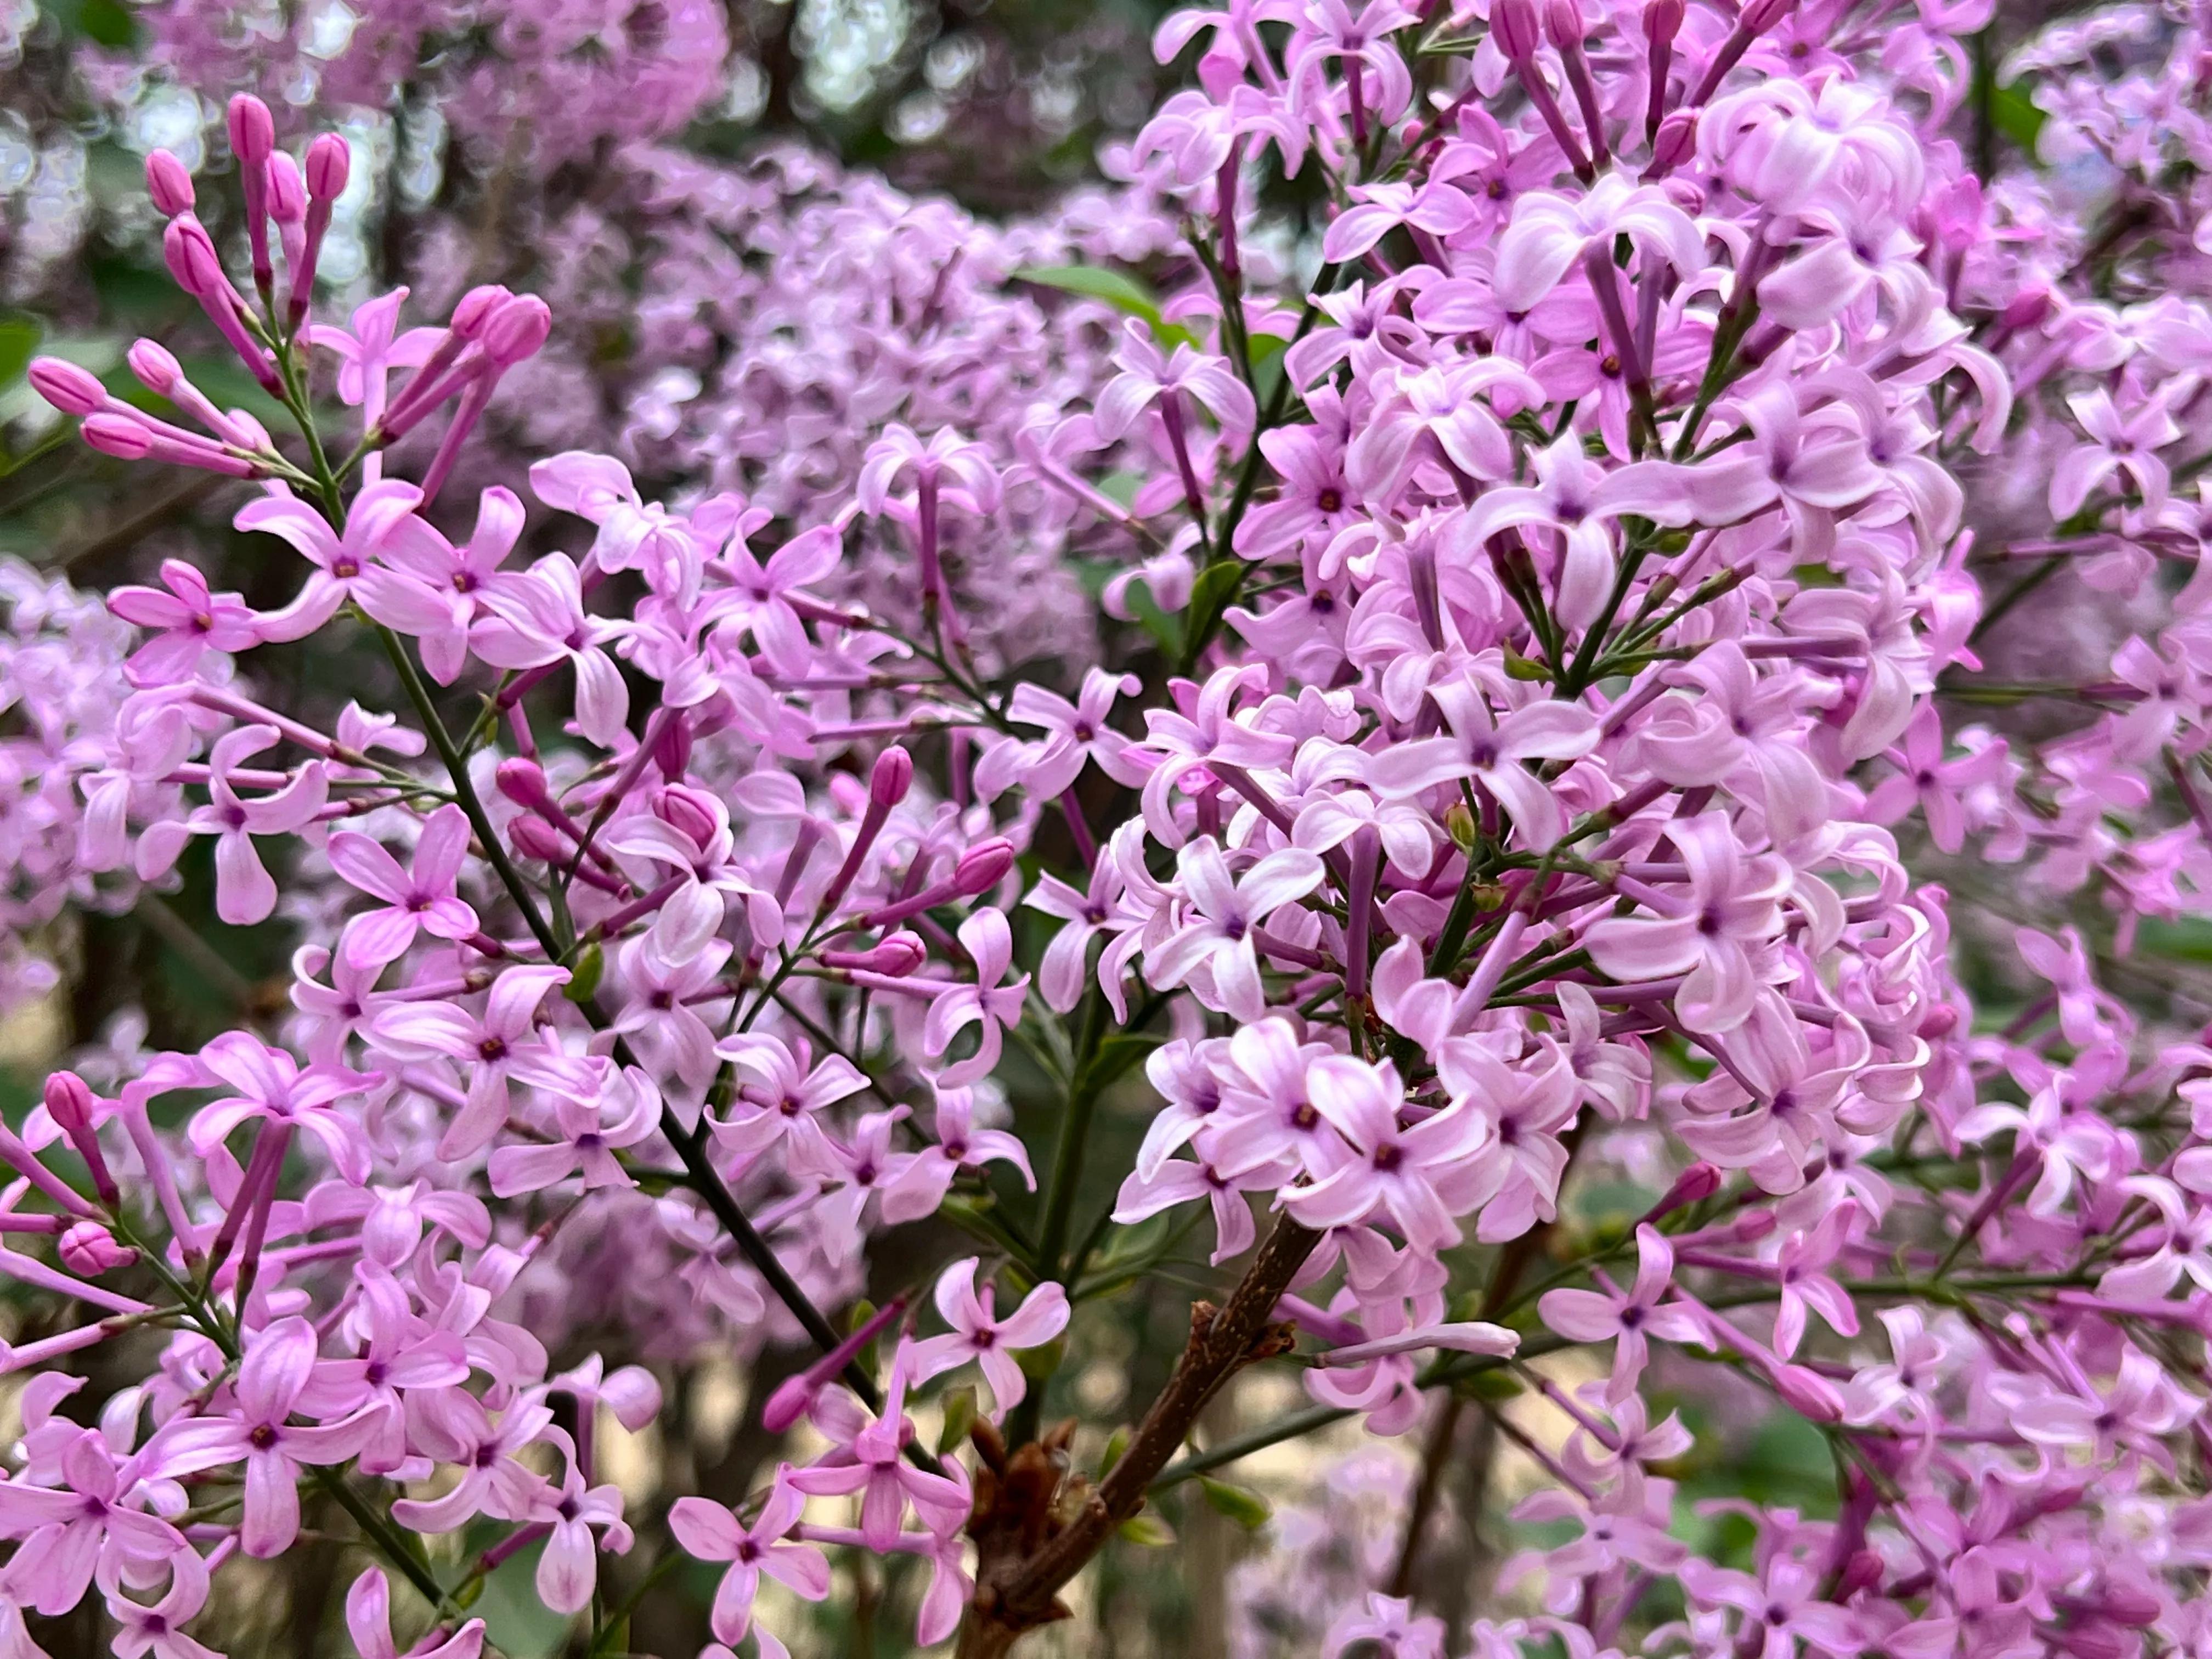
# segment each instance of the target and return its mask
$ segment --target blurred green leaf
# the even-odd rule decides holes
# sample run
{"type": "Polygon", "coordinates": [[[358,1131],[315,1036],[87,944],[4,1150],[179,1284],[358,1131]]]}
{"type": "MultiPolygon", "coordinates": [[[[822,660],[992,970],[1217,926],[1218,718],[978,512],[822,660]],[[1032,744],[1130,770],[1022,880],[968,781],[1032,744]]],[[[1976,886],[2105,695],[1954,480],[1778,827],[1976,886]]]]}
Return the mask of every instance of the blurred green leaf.
{"type": "Polygon", "coordinates": [[[1187,328],[1164,321],[1159,301],[1145,284],[1126,273],[1102,266],[1074,265],[1060,267],[1024,267],[1013,271],[1012,279],[1101,301],[1120,312],[1144,321],[1163,348],[1196,343],[1196,338],[1187,328]]]}
{"type": "Polygon", "coordinates": [[[1990,94],[1989,109],[1991,121],[1996,131],[2015,145],[2033,161],[2039,160],[2038,142],[2048,115],[2033,102],[2026,82],[2017,82],[1995,87],[1990,94]]]}
{"type": "Polygon", "coordinates": [[[939,1458],[950,1455],[965,1439],[977,1416],[977,1396],[973,1384],[964,1384],[948,1392],[943,1401],[943,1424],[935,1449],[939,1458]]]}
{"type": "Polygon", "coordinates": [[[596,994],[604,972],[605,963],[604,951],[598,941],[592,941],[579,953],[568,983],[562,988],[562,997],[580,1006],[588,1005],[596,994]]]}
{"type": "Polygon", "coordinates": [[[1200,1484],[1208,1506],[1249,1531],[1258,1531],[1272,1519],[1273,1505],[1257,1492],[1208,1476],[1200,1476],[1200,1484]]]}
{"type": "Polygon", "coordinates": [[[1103,1042],[1085,1073],[1085,1082],[1093,1091],[1102,1091],[1110,1086],[1144,1059],[1164,1040],[1155,1035],[1138,1033],[1118,1033],[1103,1042]]]}
{"type": "Polygon", "coordinates": [[[1125,313],[1139,318],[1158,330],[1163,324],[1158,301],[1144,284],[1130,276],[1106,267],[1074,265],[1061,267],[1023,267],[1013,271],[1012,279],[1098,300],[1125,313]]]}
{"type": "Polygon", "coordinates": [[[0,392],[8,390],[24,376],[43,337],[43,327],[36,319],[17,313],[0,317],[0,392]]]}
{"type": "Polygon", "coordinates": [[[119,51],[136,45],[138,33],[136,19],[121,0],[47,0],[44,8],[64,31],[105,47],[119,51]]]}
{"type": "Polygon", "coordinates": [[[2183,917],[2170,921],[2148,917],[2140,923],[2136,940],[2136,954],[2182,962],[2212,963],[2212,920],[2196,917],[2183,917]]]}
{"type": "Polygon", "coordinates": [[[1167,1547],[1176,1542],[1176,1534],[1164,1521],[1153,1513],[1146,1512],[1132,1517],[1118,1528],[1119,1535],[1127,1541],[1146,1548],[1167,1547]]]}

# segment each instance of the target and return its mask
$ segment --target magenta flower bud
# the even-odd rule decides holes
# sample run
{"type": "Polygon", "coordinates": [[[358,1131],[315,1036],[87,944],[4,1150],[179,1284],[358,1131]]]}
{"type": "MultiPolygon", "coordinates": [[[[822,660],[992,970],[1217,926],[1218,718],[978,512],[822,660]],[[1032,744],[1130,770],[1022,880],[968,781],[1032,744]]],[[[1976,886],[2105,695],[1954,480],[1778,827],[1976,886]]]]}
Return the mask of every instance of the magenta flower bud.
{"type": "Polygon", "coordinates": [[[29,382],[42,398],[62,413],[82,417],[94,415],[104,407],[108,396],[98,379],[80,366],[56,358],[42,356],[33,361],[28,371],[29,382]]]}
{"type": "Polygon", "coordinates": [[[712,798],[690,786],[672,785],[661,789],[652,805],[655,815],[702,847],[715,835],[720,821],[712,798]]]}
{"type": "Polygon", "coordinates": [[[221,294],[228,283],[217,253],[205,229],[194,218],[180,217],[173,220],[164,234],[164,256],[172,275],[186,292],[201,300],[221,294]]]}
{"type": "Polygon", "coordinates": [[[297,165],[289,154],[280,151],[270,156],[266,165],[268,208],[270,216],[281,224],[297,224],[304,220],[307,209],[307,191],[297,165]]]}
{"type": "Polygon", "coordinates": [[[1838,1603],[1848,1602],[1853,1595],[1879,1585],[1885,1576],[1886,1565],[1879,1553],[1870,1549],[1862,1548],[1854,1552],[1845,1565],[1832,1596],[1838,1603]]]}
{"type": "Polygon", "coordinates": [[[157,149],[147,155],[145,169],[149,195],[158,211],[169,219],[194,209],[197,196],[189,171],[176,155],[166,149],[157,149]]]}
{"type": "Polygon", "coordinates": [[[823,951],[820,957],[825,966],[846,970],[871,972],[890,977],[902,977],[913,972],[926,957],[926,951],[918,937],[902,930],[866,951],[823,951]]]}
{"type": "Polygon", "coordinates": [[[1779,1225],[1778,1219],[1771,1210],[1758,1210],[1747,1213],[1733,1224],[1728,1231],[1729,1238],[1738,1243],[1752,1243],[1772,1234],[1779,1225]]]}
{"type": "Polygon", "coordinates": [[[64,1266],[81,1277],[92,1278],[137,1260],[136,1251],[118,1243],[106,1228],[94,1221],[79,1222],[62,1235],[58,1243],[58,1252],[64,1266]]]}
{"type": "Polygon", "coordinates": [[[886,810],[903,801],[911,786],[915,769],[910,753],[902,747],[893,746],[879,755],[871,773],[869,797],[871,805],[886,810]]]}
{"type": "Polygon", "coordinates": [[[1769,1376],[1778,1395],[1797,1413],[1813,1422],[1841,1422],[1845,1405],[1841,1395],[1827,1381],[1808,1369],[1792,1364],[1778,1364],[1769,1376]]]}
{"type": "Polygon", "coordinates": [[[2142,1639],[2113,1624],[2092,1617],[2075,1620],[2061,1626],[2056,1632],[2057,1645],[2074,1659],[2137,1659],[2142,1651],[2142,1639]]]}
{"type": "Polygon", "coordinates": [[[43,1097],[46,1108],[56,1124],[72,1139],[90,1129],[94,1096],[88,1085],[76,1073],[64,1069],[52,1073],[45,1083],[43,1097]]]}
{"type": "Polygon", "coordinates": [[[1541,41],[1534,0],[1495,0],[1492,15],[1492,33],[1501,52],[1516,64],[1532,59],[1541,41]]]}
{"type": "Polygon", "coordinates": [[[653,760],[664,778],[672,782],[679,781],[686,774],[692,747],[691,720],[688,718],[679,717],[656,723],[653,734],[653,760]]]}
{"type": "Polygon", "coordinates": [[[977,896],[997,885],[1014,863],[1015,853],[1012,842],[1003,837],[994,837],[969,848],[958,860],[949,885],[960,897],[977,896]]]}
{"type": "Polygon", "coordinates": [[[525,757],[511,757],[500,763],[495,773],[495,784],[501,793],[518,805],[535,808],[552,799],[545,774],[540,763],[525,757]]]}
{"type": "Polygon", "coordinates": [[[319,201],[331,201],[343,193],[349,181],[350,171],[350,146],[337,133],[326,132],[317,137],[309,145],[306,155],[305,183],[310,197],[319,201]]]}
{"type": "Polygon", "coordinates": [[[2156,1623],[2163,1610],[2158,1598],[2140,1586],[2116,1584],[2107,1581],[2099,1599],[2102,1616],[2126,1627],[2142,1628],[2156,1623]]]}
{"type": "Polygon", "coordinates": [[[881,1330],[898,1318],[905,1310],[907,1297],[899,1295],[874,1314],[854,1332],[797,1376],[787,1380],[772,1394],[763,1412],[763,1425],[772,1432],[783,1432],[806,1414],[822,1388],[840,1374],[881,1330]]]}
{"type": "Polygon", "coordinates": [[[1714,1164],[1701,1161],[1686,1168],[1642,1220],[1651,1223],[1675,1211],[1708,1199],[1721,1188],[1723,1174],[1714,1164]]]}
{"type": "Polygon", "coordinates": [[[1668,113],[1660,124],[1653,143],[1652,172],[1660,173],[1671,170],[1689,158],[1696,146],[1698,115],[1695,110],[1683,109],[1668,113]]]}
{"type": "Polygon", "coordinates": [[[1654,46],[1670,44],[1675,40],[1685,20],[1686,10],[1686,0],[1647,0],[1644,14],[1644,25],[1648,41],[1654,46]]]}
{"type": "Polygon", "coordinates": [[[87,416],[81,430],[84,441],[97,452],[129,461],[144,459],[153,447],[152,434],[142,422],[120,414],[103,412],[87,416]]]}
{"type": "Polygon", "coordinates": [[[2008,331],[2036,327],[2051,313],[2051,296],[2048,289],[2039,287],[2031,287],[2016,295],[2002,313],[2001,322],[2008,331]]]}
{"type": "Polygon", "coordinates": [[[556,832],[542,820],[533,817],[517,817],[507,826],[508,837],[516,852],[526,859],[550,863],[564,863],[573,855],[556,832]]]}
{"type": "Polygon", "coordinates": [[[125,358],[133,374],[148,389],[163,397],[169,397],[182,378],[182,367],[172,353],[155,341],[141,337],[130,348],[125,358]]]}
{"type": "Polygon", "coordinates": [[[487,356],[501,369],[534,356],[549,337],[551,321],[550,307],[536,295],[514,297],[497,307],[484,325],[478,342],[487,356]]]}
{"type": "Polygon", "coordinates": [[[501,304],[513,297],[507,289],[500,285],[491,284],[471,289],[455,306],[449,325],[454,334],[464,339],[474,340],[501,304]]]}
{"type": "Polygon", "coordinates": [[[763,1427],[772,1433],[782,1433],[808,1413],[819,1387],[812,1382],[804,1371],[777,1386],[763,1408],[762,1419],[763,1427]]]}
{"type": "Polygon", "coordinates": [[[1585,24],[1577,0],[1546,0],[1544,23],[1546,36],[1556,48],[1563,51],[1579,46],[1585,36],[1585,24]]]}
{"type": "Polygon", "coordinates": [[[265,102],[250,94],[234,94],[228,107],[227,120],[231,148],[244,166],[255,166],[267,160],[274,149],[274,120],[265,102]]]}
{"type": "Polygon", "coordinates": [[[1736,25],[1738,30],[1745,34],[1754,37],[1766,33],[1787,18],[1795,9],[1796,0],[1749,0],[1740,15],[1736,25]]]}

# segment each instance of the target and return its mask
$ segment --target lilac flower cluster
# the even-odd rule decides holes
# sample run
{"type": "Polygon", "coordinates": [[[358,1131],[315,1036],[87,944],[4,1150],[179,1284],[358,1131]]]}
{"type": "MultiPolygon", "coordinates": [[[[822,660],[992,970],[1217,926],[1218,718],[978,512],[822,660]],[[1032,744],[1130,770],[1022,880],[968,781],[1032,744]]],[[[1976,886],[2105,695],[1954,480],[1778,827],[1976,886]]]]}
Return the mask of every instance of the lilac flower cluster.
{"type": "MultiPolygon", "coordinates": [[[[2212,1055],[2206,1031],[2110,989],[2140,933],[2206,911],[2204,501],[2212,327],[2196,238],[2144,240],[2143,198],[2201,143],[2203,21],[2141,11],[2031,50],[2063,134],[2122,181],[2091,214],[2022,171],[1984,181],[1951,138],[1986,6],[1492,0],[1486,9],[1237,0],[1162,28],[1199,65],[1121,160],[1184,228],[1164,298],[1104,269],[1024,266],[1086,240],[1061,224],[963,245],[928,209],[727,206],[774,274],[738,286],[752,343],[697,413],[632,408],[623,446],[698,483],[653,500],[619,457],[569,449],[457,505],[456,471],[502,385],[529,376],[555,325],[544,298],[472,287],[435,327],[401,328],[402,291],[319,321],[314,274],[349,152],[327,134],[293,157],[252,95],[228,107],[247,232],[234,275],[167,152],[147,168],[171,272],[297,432],[217,405],[150,341],[127,364],[164,414],[53,358],[32,380],[97,450],[258,483],[235,525],[298,557],[295,597],[261,609],[181,559],[93,603],[19,576],[9,589],[24,922],[163,884],[204,836],[222,921],[290,915],[302,929],[285,1018],[47,1082],[7,1162],[3,1273],[70,1311],[0,1362],[27,1371],[20,1464],[0,1486],[5,1644],[97,1592],[125,1658],[205,1651],[184,1633],[227,1561],[289,1548],[307,1496],[342,1510],[374,1557],[347,1608],[360,1652],[475,1657],[483,1579],[529,1547],[545,1607],[580,1613],[647,1526],[721,1572],[709,1652],[787,1650],[753,1616],[763,1581],[822,1601],[834,1551],[917,1565],[916,1640],[988,1659],[1066,1614],[1059,1594],[1158,1493],[1334,1421],[1449,1450],[1471,1410],[1540,1469],[1513,1595],[1457,1630],[1407,1594],[1435,1482],[1414,1486],[1397,1576],[1331,1613],[1324,1651],[1827,1656],[2196,1651],[2212,1644],[2203,1339],[2212,1334],[2212,1055]],[[767,1431],[812,1432],[747,1500],[635,1516],[596,1468],[600,1422],[653,1419],[657,1363],[781,1334],[820,1351],[759,1407],[767,1431]],[[1832,1510],[1736,1503],[1754,1545],[1733,1564],[1680,1536],[1675,1465],[1694,1445],[1662,1381],[1703,1367],[1810,1427],[1833,1455],[1832,1510]],[[1097,1449],[1043,1419],[1066,1334],[1194,1235],[1230,1273],[1135,1425],[1097,1449]],[[2155,590],[2156,620],[2073,678],[2000,679],[1996,628],[2076,574],[2091,592],[2155,590]],[[283,708],[256,653],[323,636],[374,641],[401,708],[283,708]],[[1956,972],[1949,892],[1977,864],[2020,866],[2006,942],[2033,988],[2002,1012],[1956,972]],[[1200,1413],[1246,1367],[1290,1362],[1311,1406],[1252,1435],[1204,1444],[1200,1413]],[[1264,258],[1274,179],[1319,178],[1333,210],[1309,281],[1264,258]],[[929,1217],[974,1247],[865,1297],[869,1236],[929,1217]],[[1127,1170],[1091,1168],[1103,1104],[1142,1074],[1158,1102],[1127,1170]],[[556,1371],[544,1338],[634,1297],[635,1347],[556,1371]],[[1619,1225],[1577,1228],[1562,1195],[1591,1171],[1646,1189],[1619,1225]],[[134,1376],[80,1424],[61,1359],[99,1346],[134,1376]],[[1041,1074],[1059,1109],[1042,1143],[1008,1127],[1005,1082],[1041,1074]],[[2054,736],[1959,716],[2048,702],[2073,716],[2054,736]],[[468,1528],[497,1539],[456,1574],[419,1541],[468,1528]],[[1042,647],[1084,671],[1060,690],[1011,672],[1042,647]],[[519,558],[528,492],[562,546],[519,558]],[[2028,531],[1987,536],[1985,486],[2028,531]],[[393,1575],[422,1603],[392,1631],[393,1575]]],[[[738,175],[633,153],[689,225],[738,175]]],[[[641,307],[683,359],[695,280],[641,307]]],[[[673,255],[721,268],[720,234],[673,255]]]]}

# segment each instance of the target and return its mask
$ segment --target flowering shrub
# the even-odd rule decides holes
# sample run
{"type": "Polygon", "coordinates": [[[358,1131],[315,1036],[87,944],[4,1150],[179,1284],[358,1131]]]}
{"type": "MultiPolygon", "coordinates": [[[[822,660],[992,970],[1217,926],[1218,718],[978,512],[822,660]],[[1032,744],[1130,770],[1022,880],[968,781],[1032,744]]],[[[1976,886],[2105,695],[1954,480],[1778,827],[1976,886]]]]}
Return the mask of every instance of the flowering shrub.
{"type": "MultiPolygon", "coordinates": [[[[1200,46],[1195,73],[1119,158],[1127,189],[1005,233],[872,192],[774,215],[680,151],[626,150],[621,173],[671,216],[669,264],[729,272],[732,360],[689,335],[696,276],[619,300],[569,272],[577,307],[634,306],[690,389],[640,392],[609,443],[691,484],[654,500],[621,459],[570,448],[513,471],[472,438],[555,337],[546,299],[480,284],[429,325],[399,289],[326,317],[316,272],[353,152],[329,132],[293,154],[255,95],[228,104],[240,234],[220,244],[176,155],[147,161],[169,273],[289,427],[225,406],[150,338],[114,384],[55,356],[29,378],[101,454],[251,483],[234,527],[288,575],[272,605],[183,557],[100,595],[9,572],[13,988],[50,982],[33,935],[64,910],[150,904],[205,857],[221,922],[294,928],[289,996],[188,1053],[110,1044],[1,1135],[0,1273],[60,1311],[13,1346],[23,1437],[0,1496],[0,1645],[35,1653],[46,1620],[96,1602],[122,1659],[207,1654],[185,1631],[225,1582],[329,1519],[367,1559],[344,1610],[359,1654],[477,1659],[486,1581],[530,1549],[536,1598],[607,1655],[661,1573],[705,1563],[714,1647],[778,1656],[841,1563],[907,1574],[915,1639],[979,1659],[1030,1647],[1101,1553],[1158,1539],[1152,1500],[1188,1482],[1250,1519],[1239,1460],[1344,1419],[1424,1448],[1417,1479],[1362,1453],[1330,1518],[1285,1523],[1285,1582],[1239,1583],[1323,1654],[2122,1655],[2212,1651],[2203,1339],[2212,1332],[2212,1013],[2137,955],[2206,913],[2207,520],[2206,40],[2196,11],[2130,8],[2041,35],[2012,68],[2040,78],[2048,175],[1966,155],[1952,134],[2037,114],[1967,44],[1986,7],[1494,0],[1484,9],[1241,0],[1164,25],[1160,57],[1200,46]],[[812,1345],[747,1407],[786,1456],[738,1504],[690,1494],[641,1514],[599,1466],[607,1424],[641,1431],[701,1353],[812,1345]],[[1498,1596],[1451,1622],[1408,1592],[1468,1419],[1484,1480],[1503,1440],[1535,1472],[1498,1596]],[[1140,1279],[1194,1272],[1201,1293],[1154,1390],[1109,1437],[1066,1419],[1085,1318],[1140,1279]],[[1795,1423],[1833,1463],[1817,1506],[1683,1492],[1698,1388],[1795,1423]],[[1308,1405],[1223,1438],[1200,1416],[1247,1370],[1298,1375],[1308,1405]],[[1268,245],[1285,180],[1331,204],[1310,279],[1268,245]],[[340,689],[264,665],[365,640],[389,677],[340,689]],[[2122,635],[2088,660],[2051,593],[2127,596],[2122,635]],[[2050,631],[2040,678],[1985,670],[1992,629],[2014,614],[2050,631]],[[1142,1142],[1111,1166],[1107,1118],[1141,1095],[1142,1142]],[[1610,1182],[1634,1202],[1563,1213],[1575,1191],[1610,1182]],[[1164,298],[1104,258],[1163,263],[1164,298]],[[655,1560],[611,1595],[610,1558],[655,1560]]],[[[644,81],[696,75],[672,7],[644,81]]]]}

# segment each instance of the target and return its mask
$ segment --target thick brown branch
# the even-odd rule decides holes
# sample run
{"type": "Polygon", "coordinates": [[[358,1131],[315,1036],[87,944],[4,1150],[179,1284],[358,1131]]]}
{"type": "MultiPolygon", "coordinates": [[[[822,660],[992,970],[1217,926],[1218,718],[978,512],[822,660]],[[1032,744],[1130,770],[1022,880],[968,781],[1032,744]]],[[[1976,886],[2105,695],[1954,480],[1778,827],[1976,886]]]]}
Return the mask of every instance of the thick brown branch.
{"type": "Polygon", "coordinates": [[[1318,1243],[1321,1235],[1280,1218],[1224,1308],[1194,1306],[1188,1344],[1168,1383],[1146,1414],[1121,1458],[1035,1551],[1006,1550],[1004,1533],[979,1537],[978,1580],[957,1650],[962,1659],[993,1659],[1007,1652],[1024,1632],[1064,1615],[1056,1594],[1103,1547],[1115,1528],[1141,1510],[1148,1486],[1176,1453],[1210,1398],[1244,1365],[1289,1350],[1292,1335],[1271,1318],[1278,1300],[1318,1243]]]}

